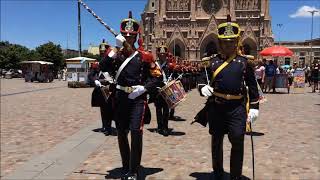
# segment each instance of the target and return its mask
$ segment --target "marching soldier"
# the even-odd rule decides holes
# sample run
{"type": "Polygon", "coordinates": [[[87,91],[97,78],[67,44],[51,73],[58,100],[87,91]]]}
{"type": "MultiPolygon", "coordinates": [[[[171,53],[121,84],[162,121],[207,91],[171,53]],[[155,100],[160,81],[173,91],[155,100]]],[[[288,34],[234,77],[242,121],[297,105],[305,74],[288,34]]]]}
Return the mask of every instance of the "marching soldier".
{"type": "MultiPolygon", "coordinates": [[[[158,133],[163,135],[164,136],[168,136],[169,134],[168,124],[169,116],[169,109],[168,105],[165,100],[159,93],[160,92],[157,92],[153,95],[155,96],[154,103],[156,108],[156,112],[158,128],[158,133]]],[[[170,74],[169,70],[168,53],[168,48],[163,45],[157,48],[157,52],[158,60],[157,65],[161,68],[162,74],[160,81],[162,82],[159,88],[162,88],[167,82],[168,84],[170,74]]]]}
{"type": "Polygon", "coordinates": [[[200,89],[203,96],[209,97],[207,101],[207,109],[209,125],[209,132],[212,136],[212,163],[215,179],[222,179],[224,174],[223,163],[223,142],[224,134],[228,134],[228,138],[232,145],[230,163],[231,179],[234,180],[241,179],[243,162],[244,140],[244,136],[246,128],[246,121],[253,121],[258,117],[259,111],[259,97],[257,84],[254,73],[254,67],[250,65],[247,59],[237,53],[237,49],[239,41],[240,29],[238,24],[231,22],[230,16],[228,16],[227,22],[223,23],[218,26],[218,35],[220,51],[221,54],[215,56],[211,56],[209,68],[207,68],[211,81],[200,89]],[[247,114],[246,102],[248,102],[249,109],[247,114]]]}
{"type": "MultiPolygon", "coordinates": [[[[96,106],[100,107],[101,117],[102,121],[102,125],[101,132],[102,132],[107,136],[111,135],[112,134],[112,130],[111,126],[113,118],[113,111],[114,109],[113,104],[114,98],[114,94],[110,95],[108,99],[106,100],[103,96],[102,90],[102,86],[106,86],[111,84],[112,79],[106,71],[105,62],[100,62],[102,63],[92,64],[92,67],[97,67],[94,69],[98,69],[97,73],[99,74],[97,79],[94,82],[95,86],[94,90],[92,94],[92,106],[96,107],[96,106]]],[[[99,47],[100,52],[100,56],[103,57],[105,50],[110,46],[105,43],[105,40],[103,40],[99,47]]]]}
{"type": "Polygon", "coordinates": [[[157,67],[154,61],[152,54],[144,51],[140,48],[136,49],[134,45],[140,32],[140,26],[138,22],[132,18],[131,12],[129,12],[129,18],[122,20],[120,27],[121,34],[116,37],[116,43],[117,49],[110,49],[106,51],[107,56],[105,60],[108,65],[108,72],[114,76],[116,84],[115,99],[115,120],[117,124],[118,138],[118,142],[122,161],[123,169],[125,173],[124,179],[129,179],[133,180],[138,178],[138,174],[141,161],[142,151],[142,143],[143,125],[145,120],[151,120],[146,118],[146,114],[150,114],[146,110],[148,109],[147,98],[147,93],[153,91],[157,87],[158,83],[157,78],[161,76],[161,72],[157,67]],[[128,136],[129,130],[131,133],[131,148],[129,144],[128,136]]]}

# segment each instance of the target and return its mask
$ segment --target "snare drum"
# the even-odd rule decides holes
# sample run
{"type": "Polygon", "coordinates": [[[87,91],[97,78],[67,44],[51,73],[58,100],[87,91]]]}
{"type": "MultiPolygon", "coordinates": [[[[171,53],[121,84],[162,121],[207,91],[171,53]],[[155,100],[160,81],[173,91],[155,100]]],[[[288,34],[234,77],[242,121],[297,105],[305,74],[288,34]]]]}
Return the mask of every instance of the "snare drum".
{"type": "Polygon", "coordinates": [[[177,106],[180,102],[184,100],[186,96],[186,93],[183,87],[181,82],[178,80],[173,80],[175,81],[170,81],[167,85],[162,88],[161,87],[160,93],[161,95],[165,100],[169,107],[169,108],[173,108],[177,106]]]}

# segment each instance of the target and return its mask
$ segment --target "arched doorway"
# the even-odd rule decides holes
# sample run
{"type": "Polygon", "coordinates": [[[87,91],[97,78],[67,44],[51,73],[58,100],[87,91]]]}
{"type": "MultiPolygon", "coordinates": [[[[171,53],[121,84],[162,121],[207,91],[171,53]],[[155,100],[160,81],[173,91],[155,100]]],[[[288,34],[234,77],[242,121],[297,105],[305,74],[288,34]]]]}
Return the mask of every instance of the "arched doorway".
{"type": "Polygon", "coordinates": [[[255,41],[250,38],[247,38],[243,40],[242,43],[244,51],[244,54],[249,55],[254,55],[252,56],[257,57],[257,45],[255,41]]]}
{"type": "Polygon", "coordinates": [[[173,48],[173,53],[171,53],[175,56],[181,57],[181,48],[177,43],[173,48]]]}
{"type": "Polygon", "coordinates": [[[218,44],[217,36],[215,34],[211,34],[207,36],[206,36],[204,40],[201,42],[200,49],[200,56],[201,58],[205,56],[210,56],[214,54],[217,54],[218,52],[218,48],[217,44],[218,44]]]}
{"type": "Polygon", "coordinates": [[[185,54],[186,48],[184,44],[180,39],[176,38],[177,39],[173,39],[170,43],[169,47],[169,51],[174,55],[176,56],[184,59],[186,57],[185,54]]]}

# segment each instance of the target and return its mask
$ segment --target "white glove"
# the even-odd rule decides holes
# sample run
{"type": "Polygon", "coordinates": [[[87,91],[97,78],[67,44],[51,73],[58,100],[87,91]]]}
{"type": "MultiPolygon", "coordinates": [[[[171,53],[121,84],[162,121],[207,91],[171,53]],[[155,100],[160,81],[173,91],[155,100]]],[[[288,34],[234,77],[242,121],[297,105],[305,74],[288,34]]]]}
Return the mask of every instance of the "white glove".
{"type": "Polygon", "coordinates": [[[259,110],[257,109],[249,109],[249,111],[247,121],[251,122],[252,123],[257,120],[257,119],[259,115],[259,110]]]}
{"type": "Polygon", "coordinates": [[[205,85],[205,86],[201,88],[201,92],[203,96],[204,95],[206,97],[212,96],[213,90],[213,88],[211,86],[207,85],[205,85]]]}
{"type": "Polygon", "coordinates": [[[116,46],[120,48],[124,47],[123,46],[123,44],[126,40],[124,36],[121,35],[123,34],[118,34],[116,37],[116,46]]]}
{"type": "Polygon", "coordinates": [[[144,86],[138,85],[136,86],[132,86],[132,88],[134,88],[133,92],[131,92],[128,96],[129,99],[134,99],[139,96],[146,92],[146,90],[144,86]]]}
{"type": "Polygon", "coordinates": [[[97,87],[101,87],[102,85],[100,81],[96,80],[94,82],[97,87]]]}

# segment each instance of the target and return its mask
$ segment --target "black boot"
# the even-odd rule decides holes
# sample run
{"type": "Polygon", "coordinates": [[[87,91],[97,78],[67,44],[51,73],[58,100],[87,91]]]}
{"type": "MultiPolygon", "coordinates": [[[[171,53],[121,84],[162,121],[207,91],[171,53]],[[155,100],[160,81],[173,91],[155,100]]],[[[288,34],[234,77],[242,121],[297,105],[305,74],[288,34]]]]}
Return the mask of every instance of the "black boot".
{"type": "Polygon", "coordinates": [[[104,134],[107,136],[112,135],[112,128],[110,127],[106,127],[108,128],[105,128],[104,134]]]}
{"type": "Polygon", "coordinates": [[[130,152],[130,149],[128,139],[128,132],[121,130],[119,130],[118,133],[118,142],[121,156],[123,168],[124,175],[125,174],[129,172],[130,152]]]}
{"type": "Polygon", "coordinates": [[[213,172],[214,180],[223,180],[224,175],[224,171],[223,170],[221,171],[215,171],[213,172]]]}
{"type": "Polygon", "coordinates": [[[142,152],[142,132],[140,131],[131,131],[131,148],[130,163],[129,172],[132,174],[138,174],[138,171],[140,167],[142,152]]]}
{"type": "Polygon", "coordinates": [[[162,130],[162,135],[166,137],[169,136],[169,132],[168,128],[166,128],[162,130]]]}

